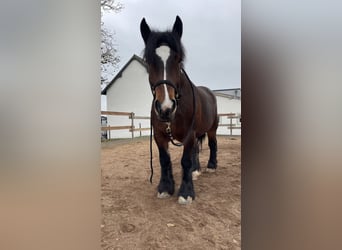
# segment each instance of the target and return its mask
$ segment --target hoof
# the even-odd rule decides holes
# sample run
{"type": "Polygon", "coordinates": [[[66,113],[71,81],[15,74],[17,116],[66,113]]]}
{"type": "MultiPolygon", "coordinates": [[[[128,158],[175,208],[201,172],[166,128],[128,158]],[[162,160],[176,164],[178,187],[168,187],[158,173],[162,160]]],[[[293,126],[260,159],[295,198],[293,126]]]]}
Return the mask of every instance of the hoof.
{"type": "Polygon", "coordinates": [[[206,172],[211,173],[215,173],[216,171],[216,169],[212,168],[206,168],[206,172]]]}
{"type": "Polygon", "coordinates": [[[193,180],[197,180],[198,178],[201,174],[201,172],[197,170],[196,170],[192,172],[192,178],[193,180]]]}
{"type": "Polygon", "coordinates": [[[159,193],[158,191],[157,198],[158,198],[162,199],[170,197],[170,194],[166,192],[159,193]]]}
{"type": "Polygon", "coordinates": [[[180,196],[179,195],[178,202],[179,204],[184,205],[191,204],[192,202],[192,197],[188,196],[186,200],[184,197],[180,196]]]}

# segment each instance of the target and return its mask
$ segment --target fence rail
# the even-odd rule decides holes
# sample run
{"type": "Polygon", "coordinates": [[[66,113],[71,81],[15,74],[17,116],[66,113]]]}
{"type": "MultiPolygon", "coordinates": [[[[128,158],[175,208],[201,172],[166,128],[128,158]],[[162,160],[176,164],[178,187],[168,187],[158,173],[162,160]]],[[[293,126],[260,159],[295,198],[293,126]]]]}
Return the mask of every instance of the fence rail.
{"type": "Polygon", "coordinates": [[[241,120],[241,116],[238,115],[234,113],[224,113],[222,114],[218,114],[219,117],[227,117],[230,121],[230,123],[229,124],[225,124],[219,123],[219,126],[226,126],[230,131],[230,135],[234,134],[233,133],[233,129],[240,129],[241,131],[241,126],[237,126],[236,124],[233,124],[233,119],[238,119],[240,125],[241,120]]]}
{"type": "MultiPolygon", "coordinates": [[[[133,139],[134,137],[134,132],[139,131],[141,137],[141,132],[144,131],[150,130],[150,127],[142,128],[140,122],[138,128],[135,127],[135,121],[138,120],[150,119],[150,117],[148,116],[136,116],[134,112],[127,112],[105,111],[101,111],[101,115],[116,116],[127,116],[130,120],[131,118],[131,125],[119,126],[106,126],[101,127],[101,131],[108,131],[109,133],[109,139],[110,137],[110,131],[113,130],[129,130],[129,133],[130,131],[133,139]]],[[[238,125],[233,123],[233,120],[236,119],[238,120],[240,125],[241,117],[241,116],[234,113],[222,113],[217,115],[220,117],[225,117],[229,119],[229,123],[219,123],[219,126],[223,127],[227,127],[230,132],[230,135],[232,135],[234,129],[241,129],[241,126],[236,126],[238,125]]]]}
{"type": "Polygon", "coordinates": [[[110,115],[125,116],[130,116],[130,115],[135,113],[130,112],[122,112],[106,111],[101,111],[101,115],[110,115]]]}

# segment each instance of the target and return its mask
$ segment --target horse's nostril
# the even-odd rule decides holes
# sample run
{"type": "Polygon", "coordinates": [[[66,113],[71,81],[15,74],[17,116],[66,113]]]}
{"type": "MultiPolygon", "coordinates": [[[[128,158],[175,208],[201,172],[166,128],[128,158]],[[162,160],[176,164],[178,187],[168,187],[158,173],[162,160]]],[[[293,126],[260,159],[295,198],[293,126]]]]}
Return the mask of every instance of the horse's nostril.
{"type": "Polygon", "coordinates": [[[161,105],[159,101],[157,99],[155,102],[155,108],[158,113],[162,112],[161,111],[161,105]]]}
{"type": "Polygon", "coordinates": [[[172,111],[174,111],[176,109],[177,105],[177,103],[175,99],[172,99],[172,103],[173,103],[172,107],[172,111]]]}

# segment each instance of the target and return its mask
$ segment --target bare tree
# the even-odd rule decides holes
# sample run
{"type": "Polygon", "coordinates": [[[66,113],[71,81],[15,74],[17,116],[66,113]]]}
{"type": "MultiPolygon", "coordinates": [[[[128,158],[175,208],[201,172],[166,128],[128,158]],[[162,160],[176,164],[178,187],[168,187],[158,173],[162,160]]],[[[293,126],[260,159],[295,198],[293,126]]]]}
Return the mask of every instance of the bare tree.
{"type": "MultiPolygon", "coordinates": [[[[117,66],[120,61],[120,58],[117,53],[117,50],[114,43],[114,32],[110,31],[104,27],[104,23],[101,19],[101,85],[105,83],[109,79],[106,79],[106,73],[111,69],[116,70],[117,66]]],[[[101,17],[104,12],[112,12],[116,13],[120,12],[123,8],[122,4],[116,0],[101,0],[101,17]]]]}
{"type": "Polygon", "coordinates": [[[105,11],[113,11],[118,12],[122,10],[123,6],[121,3],[116,0],[101,0],[101,9],[105,11]]]}

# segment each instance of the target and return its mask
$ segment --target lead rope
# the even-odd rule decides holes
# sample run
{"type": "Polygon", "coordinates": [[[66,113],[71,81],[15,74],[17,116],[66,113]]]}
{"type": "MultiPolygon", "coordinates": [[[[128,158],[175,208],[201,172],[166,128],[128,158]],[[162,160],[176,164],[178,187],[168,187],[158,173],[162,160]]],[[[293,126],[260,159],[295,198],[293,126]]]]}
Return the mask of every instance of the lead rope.
{"type": "Polygon", "coordinates": [[[152,149],[152,114],[151,112],[150,119],[150,170],[151,168],[150,182],[152,185],[153,171],[153,166],[152,162],[153,158],[152,149]]]}

